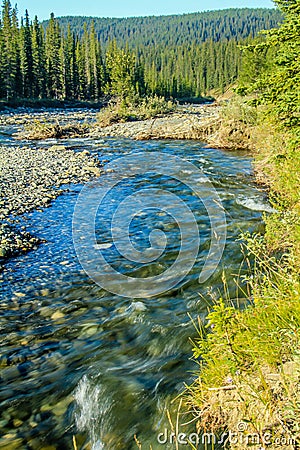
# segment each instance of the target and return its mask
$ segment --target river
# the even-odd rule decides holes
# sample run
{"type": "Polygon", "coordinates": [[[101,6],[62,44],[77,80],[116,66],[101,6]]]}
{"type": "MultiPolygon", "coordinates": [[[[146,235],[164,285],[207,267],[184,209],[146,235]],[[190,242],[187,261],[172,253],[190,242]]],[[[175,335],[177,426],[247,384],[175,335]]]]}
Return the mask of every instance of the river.
{"type": "MultiPolygon", "coordinates": [[[[229,294],[240,306],[246,302],[242,276],[246,271],[238,239],[242,232],[263,232],[262,211],[268,211],[269,207],[263,193],[253,183],[250,157],[243,153],[207,148],[199,141],[138,141],[109,139],[73,139],[61,143],[79,151],[87,150],[100,159],[105,169],[100,182],[93,183],[82,191],[82,185],[72,185],[46,209],[28,214],[21,220],[27,229],[45,241],[36,251],[10,259],[1,277],[1,315],[0,448],[15,449],[74,449],[73,435],[78,447],[109,450],[129,450],[138,448],[134,440],[135,434],[146,449],[176,448],[158,442],[158,435],[169,427],[166,411],[173,408],[169,402],[184,390],[184,384],[193,382],[198,365],[191,360],[192,346],[190,339],[197,336],[192,320],[205,316],[209,307],[224,291],[222,278],[227,277],[229,294]],[[80,192],[85,194],[77,219],[82,223],[107,185],[110,189],[95,214],[96,249],[104,254],[111,268],[124,276],[117,280],[108,276],[94,281],[90,275],[99,269],[96,257],[88,261],[75,244],[86,236],[73,218],[80,192]],[[207,201],[215,202],[213,195],[218,197],[220,212],[225,210],[227,239],[220,263],[212,269],[208,279],[200,283],[199,276],[213,239],[214,224],[207,209],[207,201]],[[157,277],[164,282],[164,273],[179,256],[182,235],[187,239],[186,254],[193,253],[192,268],[182,275],[180,266],[177,284],[173,278],[156,291],[149,285],[151,277],[157,277]],[[118,249],[126,247],[127,236],[139,255],[151,247],[154,253],[143,262],[121,256],[118,249]],[[183,208],[180,218],[184,231],[180,230],[176,216],[177,201],[184,204],[193,215],[193,220],[185,220],[183,208]],[[125,201],[125,206],[117,216],[116,230],[111,228],[111,221],[117,205],[125,201]],[[127,280],[133,277],[145,280],[144,291],[127,280]],[[199,230],[200,244],[195,253],[194,224],[199,230]],[[149,237],[153,230],[159,231],[152,243],[149,237]],[[165,163],[169,160],[173,170],[168,173],[165,163]],[[170,195],[165,202],[160,200],[166,192],[170,195]],[[186,164],[193,165],[192,174],[186,169],[186,164]],[[145,162],[145,171],[141,171],[141,157],[145,162]],[[144,202],[142,188],[148,195],[144,202]],[[238,285],[233,281],[240,275],[238,285]],[[128,236],[123,233],[127,226],[128,236]]],[[[0,144],[15,145],[11,138],[3,137],[0,144]]],[[[20,142],[25,145],[48,146],[48,142],[35,143],[20,142]]]]}

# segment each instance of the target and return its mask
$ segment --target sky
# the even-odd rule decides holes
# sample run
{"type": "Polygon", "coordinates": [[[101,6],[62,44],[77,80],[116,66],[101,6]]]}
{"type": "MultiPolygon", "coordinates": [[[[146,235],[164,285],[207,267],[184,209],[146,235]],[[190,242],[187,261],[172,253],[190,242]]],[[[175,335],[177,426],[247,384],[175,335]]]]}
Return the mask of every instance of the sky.
{"type": "Polygon", "coordinates": [[[217,9],[245,7],[255,8],[258,7],[274,7],[273,0],[152,0],[144,2],[143,0],[59,0],[53,0],[49,1],[37,0],[11,0],[12,6],[17,2],[19,14],[24,15],[25,8],[27,8],[32,19],[36,14],[40,20],[48,19],[52,11],[56,16],[71,15],[78,15],[102,17],[124,17],[154,15],[179,14],[217,9]]]}

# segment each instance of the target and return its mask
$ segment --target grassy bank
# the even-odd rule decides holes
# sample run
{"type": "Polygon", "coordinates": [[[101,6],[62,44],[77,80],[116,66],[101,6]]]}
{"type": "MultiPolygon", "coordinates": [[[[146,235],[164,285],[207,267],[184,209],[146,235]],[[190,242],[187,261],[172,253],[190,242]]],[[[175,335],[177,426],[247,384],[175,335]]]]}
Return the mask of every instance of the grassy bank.
{"type": "Polygon", "coordinates": [[[282,129],[266,112],[265,108],[256,108],[241,100],[234,100],[223,112],[218,142],[232,140],[244,143],[243,147],[253,150],[255,157],[255,170],[257,181],[268,187],[270,201],[276,212],[265,217],[266,231],[264,236],[243,236],[246,244],[243,248],[246,259],[254,261],[254,269],[249,279],[239,281],[247,284],[249,306],[242,311],[235,309],[229,298],[222,299],[211,309],[205,322],[197,324],[199,337],[194,343],[194,356],[200,365],[199,376],[189,391],[187,402],[197,418],[197,428],[199,432],[227,432],[236,438],[227,442],[232,449],[259,448],[264,447],[290,449],[298,448],[300,441],[300,387],[299,383],[300,369],[300,280],[299,276],[300,226],[299,210],[300,204],[299,180],[300,168],[299,142],[294,133],[282,129]]]}

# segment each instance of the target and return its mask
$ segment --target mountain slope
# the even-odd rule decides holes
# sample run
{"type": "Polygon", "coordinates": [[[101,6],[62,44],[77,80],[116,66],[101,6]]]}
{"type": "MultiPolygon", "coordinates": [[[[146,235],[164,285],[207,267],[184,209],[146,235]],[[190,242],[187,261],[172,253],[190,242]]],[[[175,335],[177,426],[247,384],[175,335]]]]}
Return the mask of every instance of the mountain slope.
{"type": "MultiPolygon", "coordinates": [[[[64,31],[70,25],[72,31],[79,36],[83,36],[84,22],[89,27],[94,20],[97,35],[102,44],[106,44],[110,40],[116,40],[119,45],[124,45],[128,42],[130,47],[158,45],[175,46],[193,43],[199,44],[210,39],[214,41],[227,40],[239,40],[254,36],[261,30],[276,27],[282,17],[280,12],[275,9],[229,9],[180,15],[139,17],[127,18],[99,18],[66,16],[58,19],[64,31]]],[[[47,26],[46,20],[43,25],[47,26]]]]}

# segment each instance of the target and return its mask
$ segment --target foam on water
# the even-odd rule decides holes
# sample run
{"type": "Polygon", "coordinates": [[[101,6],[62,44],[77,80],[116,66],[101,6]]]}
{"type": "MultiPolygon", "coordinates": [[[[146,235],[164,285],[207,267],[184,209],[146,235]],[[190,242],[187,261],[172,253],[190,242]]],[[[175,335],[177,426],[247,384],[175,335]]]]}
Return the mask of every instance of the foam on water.
{"type": "Polygon", "coordinates": [[[92,446],[92,450],[104,450],[104,445],[99,437],[99,431],[98,427],[99,419],[99,415],[103,414],[104,416],[110,409],[110,403],[106,397],[104,396],[100,385],[93,386],[86,374],[79,383],[75,391],[74,395],[77,406],[77,410],[75,414],[75,420],[78,431],[87,432],[92,446]]]}
{"type": "Polygon", "coordinates": [[[242,196],[238,196],[236,199],[236,203],[250,210],[257,211],[272,213],[276,213],[276,210],[269,205],[271,204],[269,204],[260,197],[258,196],[249,198],[249,197],[242,196]]]}

